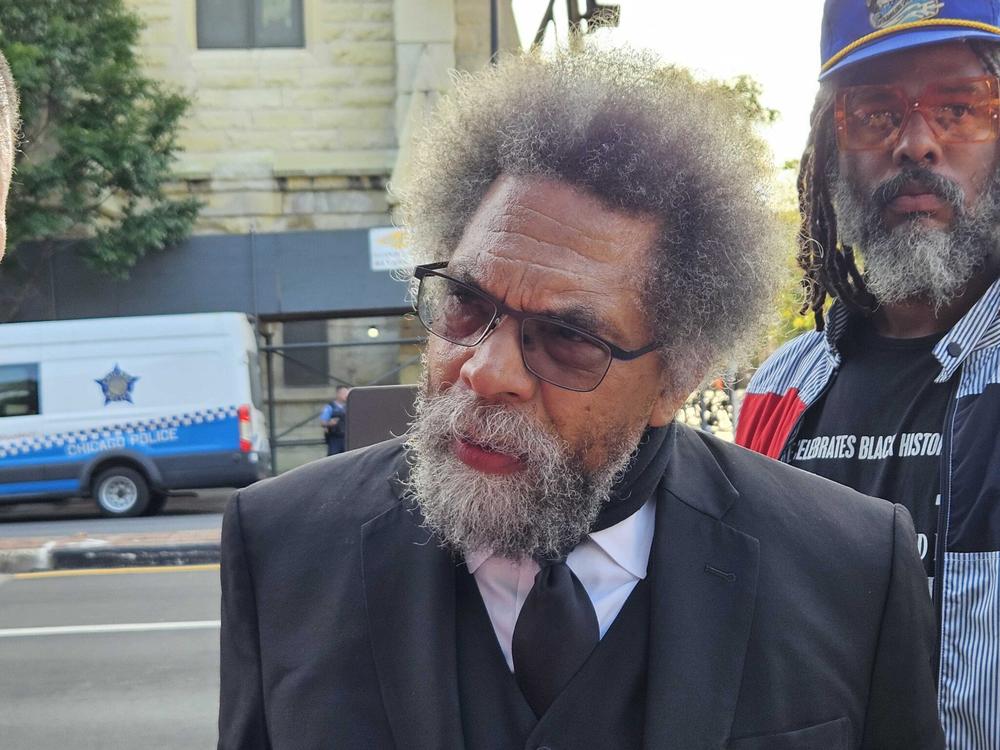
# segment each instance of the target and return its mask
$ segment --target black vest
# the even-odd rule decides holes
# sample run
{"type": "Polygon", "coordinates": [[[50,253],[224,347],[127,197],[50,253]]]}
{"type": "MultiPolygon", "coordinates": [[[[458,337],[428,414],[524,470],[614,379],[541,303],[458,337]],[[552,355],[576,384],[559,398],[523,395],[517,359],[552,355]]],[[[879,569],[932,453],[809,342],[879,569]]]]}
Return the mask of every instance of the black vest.
{"type": "Polygon", "coordinates": [[[582,748],[625,750],[641,747],[645,710],[650,600],[648,581],[642,579],[633,590],[622,609],[583,667],[539,720],[535,718],[509,670],[473,576],[462,563],[456,569],[457,663],[462,722],[467,750],[507,750],[546,747],[556,750],[582,748]]]}

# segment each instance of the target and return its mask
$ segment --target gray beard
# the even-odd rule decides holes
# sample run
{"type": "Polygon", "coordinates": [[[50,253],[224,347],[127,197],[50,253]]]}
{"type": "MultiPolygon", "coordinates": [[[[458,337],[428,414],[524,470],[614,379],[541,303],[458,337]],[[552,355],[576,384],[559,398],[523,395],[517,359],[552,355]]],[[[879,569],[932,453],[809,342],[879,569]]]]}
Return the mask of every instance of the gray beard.
{"type": "Polygon", "coordinates": [[[562,439],[546,431],[532,419],[510,407],[481,401],[470,391],[454,387],[438,395],[428,395],[425,384],[416,400],[416,417],[406,436],[412,468],[406,487],[422,513],[426,527],[435,533],[445,547],[460,553],[488,552],[512,559],[535,556],[551,557],[568,552],[587,535],[610,494],[614,481],[627,469],[645,425],[610,447],[607,464],[594,473],[583,470],[583,449],[574,453],[562,439]],[[454,456],[451,443],[461,435],[479,445],[522,457],[524,468],[511,474],[487,474],[471,468],[454,456]]]}
{"type": "Polygon", "coordinates": [[[934,305],[935,312],[964,292],[969,281],[1000,242],[1000,179],[995,175],[974,205],[966,211],[961,188],[953,182],[922,169],[915,169],[881,185],[869,196],[862,194],[845,178],[832,173],[833,197],[839,233],[845,244],[855,247],[862,254],[865,285],[880,305],[893,304],[911,300],[922,300],[934,305]],[[955,217],[951,226],[946,228],[926,227],[915,217],[890,230],[883,220],[882,209],[894,195],[890,183],[911,177],[927,185],[951,206],[955,217]]]}

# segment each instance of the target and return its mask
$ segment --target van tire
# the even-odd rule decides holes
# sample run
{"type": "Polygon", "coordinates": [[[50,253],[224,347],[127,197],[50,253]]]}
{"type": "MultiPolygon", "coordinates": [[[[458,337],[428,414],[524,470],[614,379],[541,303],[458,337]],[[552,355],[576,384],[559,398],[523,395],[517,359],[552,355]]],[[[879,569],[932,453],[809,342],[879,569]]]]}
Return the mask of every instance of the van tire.
{"type": "Polygon", "coordinates": [[[99,472],[92,485],[92,493],[101,514],[107,517],[132,517],[142,515],[147,509],[151,500],[151,494],[148,483],[144,476],[134,469],[122,466],[115,466],[99,472]]]}

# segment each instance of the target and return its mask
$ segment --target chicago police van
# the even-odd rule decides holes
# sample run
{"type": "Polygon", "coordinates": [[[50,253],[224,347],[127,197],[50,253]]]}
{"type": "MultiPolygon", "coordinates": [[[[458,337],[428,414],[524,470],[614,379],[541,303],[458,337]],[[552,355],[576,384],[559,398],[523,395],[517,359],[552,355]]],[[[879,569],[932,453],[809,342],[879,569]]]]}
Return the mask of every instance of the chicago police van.
{"type": "Polygon", "coordinates": [[[265,475],[270,458],[263,415],[260,409],[260,384],[256,337],[247,317],[238,312],[0,324],[0,504],[78,496],[93,497],[104,516],[132,516],[159,512],[170,489],[245,486],[265,475]]]}

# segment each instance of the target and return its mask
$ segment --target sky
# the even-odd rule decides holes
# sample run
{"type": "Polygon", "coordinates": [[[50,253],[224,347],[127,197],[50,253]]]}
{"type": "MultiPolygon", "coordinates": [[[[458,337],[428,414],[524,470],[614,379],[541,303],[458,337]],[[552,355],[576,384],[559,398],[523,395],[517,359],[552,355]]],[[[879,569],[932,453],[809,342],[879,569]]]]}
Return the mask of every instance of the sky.
{"type": "MultiPolygon", "coordinates": [[[[612,44],[624,43],[653,50],[667,62],[684,65],[701,76],[727,80],[741,74],[749,74],[763,86],[762,103],[779,111],[780,117],[775,124],[760,131],[771,146],[777,165],[800,157],[808,134],[808,120],[818,83],[820,22],[824,0],[615,0],[621,7],[620,27],[602,32],[612,44]]],[[[546,0],[512,0],[522,39],[530,41],[547,5],[546,0]]],[[[565,33],[565,1],[556,0],[555,7],[560,33],[565,33]]]]}

